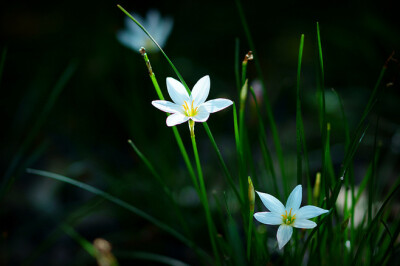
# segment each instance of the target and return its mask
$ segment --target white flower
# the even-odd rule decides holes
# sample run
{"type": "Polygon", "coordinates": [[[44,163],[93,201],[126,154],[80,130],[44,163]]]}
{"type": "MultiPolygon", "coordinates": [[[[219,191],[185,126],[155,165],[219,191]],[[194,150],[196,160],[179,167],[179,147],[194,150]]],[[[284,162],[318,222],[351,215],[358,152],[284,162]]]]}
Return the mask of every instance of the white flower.
{"type": "Polygon", "coordinates": [[[298,185],[290,194],[285,206],[277,199],[271,195],[265,193],[257,192],[263,203],[271,212],[259,212],[254,214],[254,216],[259,222],[270,225],[280,225],[277,232],[277,237],[279,248],[280,249],[290,240],[293,231],[293,227],[308,229],[314,228],[317,225],[314,221],[307,220],[328,212],[328,210],[309,205],[300,208],[302,197],[302,186],[298,185]]]}
{"type": "MultiPolygon", "coordinates": [[[[135,18],[153,37],[158,43],[162,48],[166,43],[167,39],[171,32],[173,25],[173,19],[170,17],[161,18],[161,15],[158,10],[153,9],[148,11],[145,20],[139,16],[135,14],[135,18]]],[[[121,30],[117,34],[117,39],[124,45],[138,52],[141,47],[145,47],[149,51],[158,51],[157,46],[153,42],[143,31],[138,25],[127,16],[125,19],[125,29],[121,30]]]]}
{"type": "Polygon", "coordinates": [[[197,82],[193,88],[190,96],[182,83],[170,77],[166,80],[168,92],[173,102],[161,100],[152,101],[153,106],[165,112],[172,113],[167,119],[166,122],[168,126],[172,126],[186,122],[190,119],[194,122],[204,122],[208,119],[210,114],[221,110],[233,104],[231,100],[219,98],[205,102],[208,96],[210,88],[210,79],[208,75],[206,75],[197,82]]]}

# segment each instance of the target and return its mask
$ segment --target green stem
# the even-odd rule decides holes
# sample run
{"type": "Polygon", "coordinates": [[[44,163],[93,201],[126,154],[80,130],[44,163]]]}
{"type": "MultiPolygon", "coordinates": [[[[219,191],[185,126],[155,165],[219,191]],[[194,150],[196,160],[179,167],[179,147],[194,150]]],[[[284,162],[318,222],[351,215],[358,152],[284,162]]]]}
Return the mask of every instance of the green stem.
{"type": "MultiPolygon", "coordinates": [[[[180,73],[161,47],[143,26],[128,12],[121,6],[117,5],[119,9],[123,12],[139,26],[143,31],[153,42],[160,50],[184,86],[189,94],[190,96],[191,92],[189,88],[180,73]]],[[[203,124],[212,144],[214,149],[217,154],[220,163],[223,168],[229,183],[232,187],[236,194],[238,194],[233,183],[228,171],[226,165],[220,152],[210,131],[206,122],[203,123],[203,124]]],[[[186,165],[193,181],[195,183],[197,182],[194,173],[193,168],[188,157],[180,136],[176,128],[173,127],[174,134],[177,141],[186,165]]],[[[140,51],[144,57],[147,66],[149,70],[150,77],[161,100],[164,98],[159,87],[153,71],[152,71],[150,63],[148,59],[145,55],[146,53],[144,48],[141,48],[140,51]]]]}
{"type": "Polygon", "coordinates": [[[270,152],[266,143],[267,137],[265,130],[265,126],[263,121],[262,118],[260,109],[257,100],[257,98],[254,91],[252,87],[250,85],[250,91],[254,101],[256,109],[256,111],[259,123],[259,136],[264,163],[266,167],[269,171],[272,177],[273,181],[274,188],[279,198],[281,197],[280,192],[278,186],[277,180],[273,163],[270,152]]]}
{"type": "Polygon", "coordinates": [[[191,136],[192,143],[194,155],[195,158],[198,175],[200,187],[201,196],[204,209],[205,209],[206,219],[207,222],[210,239],[213,251],[217,264],[220,265],[220,259],[216,244],[215,235],[215,228],[211,215],[208,202],[206,190],[203,175],[200,161],[198,153],[197,146],[194,133],[191,136]]]}
{"type": "Polygon", "coordinates": [[[241,84],[240,86],[239,62],[239,40],[240,39],[236,38],[235,43],[235,61],[234,68],[236,83],[237,91],[239,95],[240,93],[241,84]]]}
{"type": "Polygon", "coordinates": [[[249,264],[250,262],[251,249],[251,245],[252,227],[252,221],[254,212],[254,208],[252,211],[250,208],[249,213],[249,223],[248,227],[247,242],[247,257],[249,264]]]}
{"type": "MultiPolygon", "coordinates": [[[[300,87],[301,67],[303,50],[304,42],[304,34],[301,35],[300,43],[298,60],[297,79],[297,88],[296,93],[297,95],[296,100],[297,98],[296,105],[297,105],[296,112],[296,125],[297,131],[296,129],[297,141],[297,184],[302,184],[302,141],[304,141],[302,134],[301,129],[303,128],[301,127],[302,121],[301,110],[300,91],[300,87]]],[[[308,190],[310,193],[310,190],[308,186],[308,190]]],[[[309,182],[306,183],[309,184],[309,182]]]]}
{"type": "Polygon", "coordinates": [[[165,193],[168,197],[172,204],[174,211],[184,230],[187,235],[192,239],[192,235],[190,231],[186,221],[183,216],[181,210],[173,196],[172,192],[165,183],[158,172],[157,172],[152,164],[146,157],[136,146],[129,138],[128,142],[139,157],[140,157],[151,173],[156,179],[162,187],[165,193]]]}
{"type": "Polygon", "coordinates": [[[143,31],[153,42],[159,49],[175,72],[186,89],[190,91],[188,88],[187,84],[186,84],[181,75],[172,62],[161,47],[156,41],[144,27],[127,11],[121,6],[119,5],[116,6],[124,13],[140,27],[143,31]]]}
{"type": "Polygon", "coordinates": [[[280,139],[275,120],[272,112],[272,108],[270,102],[267,92],[264,78],[263,77],[262,69],[260,64],[260,60],[258,59],[256,50],[250,32],[243,10],[240,0],[235,0],[238,10],[239,14],[245,33],[249,46],[254,56],[254,60],[257,74],[260,79],[262,84],[263,94],[265,100],[265,104],[267,115],[267,117],[272,134],[273,140],[275,147],[281,172],[283,183],[285,196],[287,196],[288,192],[284,162],[282,148],[280,139]]]}
{"type": "Polygon", "coordinates": [[[213,147],[216,152],[219,162],[219,163],[223,170],[226,178],[228,182],[235,194],[240,203],[243,204],[243,202],[241,198],[237,188],[233,181],[231,174],[230,174],[218,147],[215,140],[207,123],[205,122],[203,123],[202,123],[205,130],[210,140],[213,147]]]}
{"type": "MultiPolygon", "coordinates": [[[[199,195],[199,187],[195,174],[193,167],[191,163],[185,147],[183,143],[182,139],[177,128],[173,125],[172,129],[179,148],[185,163],[189,172],[189,174],[196,189],[199,195]]],[[[157,94],[160,100],[164,100],[165,99],[163,95],[157,80],[155,74],[152,69],[148,56],[144,48],[141,48],[140,51],[143,57],[149,72],[150,77],[157,94]]]]}
{"type": "MultiPolygon", "coordinates": [[[[241,197],[243,200],[243,204],[244,202],[246,206],[247,198],[247,191],[245,187],[244,178],[243,180],[244,170],[243,151],[241,147],[239,128],[237,116],[236,104],[234,102],[233,104],[233,109],[234,125],[235,141],[238,158],[239,172],[239,188],[241,193],[241,197]]],[[[245,215],[245,212],[241,214],[245,215]]]]}

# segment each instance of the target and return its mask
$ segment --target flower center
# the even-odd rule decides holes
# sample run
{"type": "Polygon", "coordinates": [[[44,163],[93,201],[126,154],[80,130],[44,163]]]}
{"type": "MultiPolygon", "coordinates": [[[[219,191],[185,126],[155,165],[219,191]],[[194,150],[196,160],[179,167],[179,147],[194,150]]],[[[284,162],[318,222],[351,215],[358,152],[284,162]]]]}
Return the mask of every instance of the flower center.
{"type": "Polygon", "coordinates": [[[291,216],[293,215],[291,213],[292,209],[293,208],[291,208],[288,215],[287,210],[285,210],[285,214],[281,215],[283,217],[282,222],[283,220],[283,224],[290,225],[292,225],[294,222],[296,218],[296,215],[291,216]]]}
{"type": "Polygon", "coordinates": [[[198,110],[198,107],[194,108],[193,103],[194,105],[194,100],[192,100],[192,102],[190,106],[189,106],[187,102],[185,100],[183,106],[185,115],[189,117],[192,117],[196,115],[198,110]]]}

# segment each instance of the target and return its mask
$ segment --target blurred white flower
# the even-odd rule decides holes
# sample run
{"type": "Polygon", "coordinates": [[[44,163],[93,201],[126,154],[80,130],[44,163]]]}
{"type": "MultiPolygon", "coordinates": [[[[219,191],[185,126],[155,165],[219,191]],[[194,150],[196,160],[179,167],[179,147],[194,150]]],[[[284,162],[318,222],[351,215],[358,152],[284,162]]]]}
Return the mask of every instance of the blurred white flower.
{"type": "Polygon", "coordinates": [[[210,114],[221,110],[233,104],[231,100],[221,98],[208,101],[206,101],[210,88],[210,79],[208,75],[206,75],[197,82],[194,87],[190,96],[182,83],[172,78],[167,78],[167,86],[168,92],[173,102],[161,100],[152,101],[153,106],[165,112],[172,113],[166,120],[167,126],[173,126],[189,121],[189,125],[192,135],[193,133],[194,122],[204,122],[208,119],[210,114]]]}
{"type": "Polygon", "coordinates": [[[307,220],[328,212],[327,210],[310,205],[300,207],[302,199],[302,186],[298,185],[290,194],[285,206],[277,199],[271,195],[265,193],[257,192],[263,203],[271,212],[259,212],[254,214],[255,219],[262,223],[270,225],[280,225],[277,232],[277,237],[279,248],[280,250],[290,239],[293,232],[293,227],[298,228],[310,229],[315,227],[317,225],[314,221],[307,220]]]}
{"type": "MultiPolygon", "coordinates": [[[[355,204],[354,209],[353,218],[349,220],[350,225],[354,219],[354,226],[361,226],[365,227],[368,225],[364,221],[368,214],[368,197],[367,192],[365,189],[359,196],[355,204]]],[[[346,190],[343,186],[339,193],[336,203],[337,208],[339,212],[343,212],[345,208],[350,211],[352,207],[352,198],[351,189],[347,189],[347,200],[346,197],[346,190]]],[[[382,202],[378,201],[372,202],[372,216],[374,216],[382,205],[382,202]]],[[[360,187],[355,186],[354,191],[356,199],[359,193],[360,187]]]]}
{"type": "MultiPolygon", "coordinates": [[[[164,47],[173,27],[173,19],[169,16],[162,18],[160,12],[154,9],[152,9],[147,12],[146,19],[143,18],[136,14],[134,16],[137,21],[149,32],[161,47],[164,47]]],[[[153,52],[158,51],[157,47],[153,42],[143,31],[138,25],[127,16],[125,19],[125,29],[121,30],[117,33],[117,39],[124,45],[138,52],[141,47],[145,47],[147,51],[153,52]]]]}

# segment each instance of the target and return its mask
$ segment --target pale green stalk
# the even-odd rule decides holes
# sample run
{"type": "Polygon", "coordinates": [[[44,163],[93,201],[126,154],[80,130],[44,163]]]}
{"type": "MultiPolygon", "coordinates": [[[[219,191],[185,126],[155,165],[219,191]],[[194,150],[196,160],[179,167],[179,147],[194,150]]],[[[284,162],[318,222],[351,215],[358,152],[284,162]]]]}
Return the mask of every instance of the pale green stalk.
{"type": "MultiPolygon", "coordinates": [[[[160,50],[186,89],[190,96],[190,90],[183,78],[177,69],[169,58],[160,46],[144,27],[131,15],[124,8],[119,5],[117,5],[119,9],[123,12],[139,26],[143,31],[153,42],[160,50]]],[[[238,196],[237,190],[227,169],[227,167],[217,145],[211,132],[206,122],[202,122],[203,125],[211,142],[214,149],[217,154],[218,159],[220,164],[224,171],[225,176],[237,196],[238,196]]],[[[185,162],[191,175],[193,180],[195,181],[193,167],[189,166],[190,160],[188,159],[186,151],[182,152],[182,147],[184,148],[183,144],[180,137],[176,137],[178,132],[176,128],[172,127],[179,146],[181,150],[184,157],[185,162]]],[[[161,96],[162,94],[150,65],[150,62],[147,60],[149,64],[145,63],[150,66],[149,71],[150,76],[155,87],[158,95],[161,96]]],[[[143,52],[141,48],[140,51],[142,54],[146,52],[143,47],[143,52]]],[[[161,97],[159,98],[162,100],[165,98],[161,97]]]]}
{"type": "MultiPolygon", "coordinates": [[[[302,184],[302,143],[305,139],[303,138],[304,132],[301,132],[302,126],[301,104],[300,95],[300,86],[301,68],[302,58],[304,43],[304,34],[301,35],[300,43],[298,60],[297,79],[296,102],[296,122],[297,156],[297,184],[302,184]]],[[[310,193],[310,180],[308,180],[307,185],[309,195],[310,193]]]]}
{"type": "Polygon", "coordinates": [[[257,56],[256,50],[250,32],[243,10],[240,0],[235,0],[239,13],[240,18],[242,23],[249,46],[252,52],[253,52],[256,69],[258,75],[262,85],[264,100],[265,98],[265,104],[267,115],[268,122],[272,133],[273,140],[278,158],[280,168],[283,181],[284,189],[284,193],[287,197],[288,191],[284,162],[284,158],[280,139],[275,120],[272,112],[272,108],[270,102],[267,92],[265,83],[259,58],[257,56]]]}
{"type": "Polygon", "coordinates": [[[257,100],[257,98],[254,91],[252,87],[250,85],[250,91],[252,95],[255,104],[257,117],[259,122],[259,137],[262,154],[264,162],[266,169],[268,169],[272,177],[273,181],[274,188],[278,198],[282,198],[281,197],[274,168],[272,159],[266,142],[267,138],[266,132],[265,131],[265,127],[262,118],[260,109],[257,100]]]}
{"type": "Polygon", "coordinates": [[[247,259],[250,264],[251,251],[252,231],[252,227],[253,221],[252,223],[254,213],[255,199],[255,193],[253,184],[251,179],[249,175],[248,180],[248,189],[249,209],[249,220],[247,236],[247,259]]]}
{"type": "Polygon", "coordinates": [[[236,149],[238,157],[239,178],[239,184],[242,201],[242,202],[246,203],[247,202],[246,197],[246,193],[245,186],[243,182],[243,178],[242,177],[244,173],[244,168],[243,155],[241,145],[239,129],[239,122],[238,124],[236,105],[234,102],[232,106],[233,112],[234,128],[236,149]]]}
{"type": "MultiPolygon", "coordinates": [[[[185,147],[183,144],[182,139],[177,128],[173,125],[172,129],[179,148],[187,168],[190,176],[197,192],[199,193],[199,187],[192,164],[191,163],[185,147]]],[[[144,48],[141,48],[140,51],[143,57],[149,72],[150,77],[157,94],[160,100],[165,100],[157,80],[155,74],[152,69],[148,56],[144,48]]]]}

